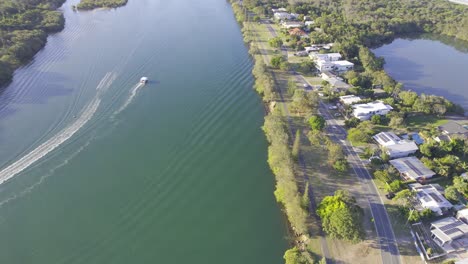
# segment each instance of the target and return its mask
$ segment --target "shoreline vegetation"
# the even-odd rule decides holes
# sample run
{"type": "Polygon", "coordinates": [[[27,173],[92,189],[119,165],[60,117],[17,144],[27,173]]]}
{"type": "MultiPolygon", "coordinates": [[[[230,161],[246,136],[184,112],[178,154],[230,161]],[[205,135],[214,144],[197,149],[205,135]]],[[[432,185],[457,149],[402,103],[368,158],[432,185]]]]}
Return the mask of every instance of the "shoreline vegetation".
{"type": "MultiPolygon", "coordinates": [[[[356,66],[342,77],[352,86],[348,93],[370,98],[363,101],[375,99],[373,87],[381,87],[385,94],[383,101],[396,109],[386,121],[391,128],[408,130],[412,129],[411,120],[417,117],[427,119],[423,124],[430,124],[432,119],[441,119],[446,115],[464,115],[464,109],[441,96],[418,94],[404,90],[403,84],[397,82],[383,70],[384,60],[372,53],[371,48],[390,42],[399,36],[419,35],[423,33],[433,33],[468,41],[468,7],[442,1],[405,2],[401,0],[383,1],[322,0],[313,2],[262,0],[230,1],[236,19],[240,24],[245,42],[254,61],[252,73],[255,79],[254,88],[261,97],[267,109],[263,129],[269,143],[268,152],[268,162],[276,181],[274,195],[283,208],[289,223],[291,234],[290,243],[292,247],[284,253],[285,264],[308,263],[327,263],[327,258],[334,259],[326,247],[332,247],[336,240],[346,243],[334,246],[357,251],[363,250],[351,245],[365,241],[367,236],[376,238],[373,221],[370,211],[363,210],[357,202],[360,190],[353,191],[354,184],[345,179],[350,173],[350,167],[341,145],[331,140],[324,130],[325,122],[318,112],[321,101],[316,92],[306,92],[298,87],[298,81],[291,72],[303,74],[312,80],[314,64],[294,58],[284,58],[287,52],[302,51],[307,44],[335,43],[331,52],[339,52],[356,66]],[[315,22],[307,40],[291,36],[282,29],[277,37],[263,25],[262,19],[267,19],[272,15],[271,8],[282,8],[298,14],[301,20],[307,15],[315,22]],[[339,182],[338,187],[321,186],[324,179],[339,182]],[[305,173],[304,168],[309,169],[310,179],[305,173]],[[319,186],[308,186],[314,182],[319,186]],[[408,103],[407,97],[413,98],[408,103]]],[[[346,126],[351,129],[349,139],[355,134],[367,136],[384,123],[378,120],[357,122],[354,126],[347,121],[346,126]]],[[[411,243],[408,239],[409,232],[403,227],[394,227],[398,236],[404,237],[404,244],[399,244],[401,252],[411,252],[411,243]]],[[[338,96],[346,94],[333,92],[328,83],[318,81],[317,85],[322,84],[326,102],[337,102],[338,96]]],[[[389,211],[395,222],[405,223],[408,215],[398,215],[389,211]]],[[[362,263],[380,262],[380,253],[374,253],[374,259],[368,259],[362,263]]],[[[420,257],[413,251],[408,261],[417,261],[420,257]]],[[[371,257],[371,250],[369,245],[364,251],[371,257]]],[[[340,252],[340,261],[346,253],[340,252]]]]}
{"type": "Polygon", "coordinates": [[[77,5],[73,7],[79,10],[90,10],[98,8],[115,8],[123,6],[127,4],[128,0],[81,0],[81,2],[77,5]]]}
{"type": "Polygon", "coordinates": [[[35,54],[45,46],[48,34],[61,31],[64,27],[65,22],[63,14],[57,10],[66,0],[43,0],[29,1],[1,0],[0,6],[0,88],[11,81],[15,70],[31,60],[35,54]]]}

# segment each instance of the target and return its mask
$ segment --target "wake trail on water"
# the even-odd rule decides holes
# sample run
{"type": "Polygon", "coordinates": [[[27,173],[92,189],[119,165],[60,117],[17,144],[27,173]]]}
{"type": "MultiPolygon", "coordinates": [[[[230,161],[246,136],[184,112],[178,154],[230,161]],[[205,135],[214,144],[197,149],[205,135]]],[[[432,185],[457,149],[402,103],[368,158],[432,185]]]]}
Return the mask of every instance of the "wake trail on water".
{"type": "Polygon", "coordinates": [[[140,89],[140,88],[144,86],[144,84],[140,83],[136,85],[132,88],[129,98],[125,101],[125,102],[118,110],[114,112],[112,117],[114,117],[121,112],[127,108],[128,106],[134,99],[140,89]]]}
{"type": "Polygon", "coordinates": [[[100,95],[108,89],[117,77],[117,74],[109,71],[100,82],[96,88],[98,93],[84,109],[79,117],[71,124],[57,133],[57,134],[49,139],[21,158],[0,171],[0,184],[1,184],[10,179],[30,166],[58,147],[73,136],[77,132],[92,118],[98,109],[101,102],[100,95]]]}

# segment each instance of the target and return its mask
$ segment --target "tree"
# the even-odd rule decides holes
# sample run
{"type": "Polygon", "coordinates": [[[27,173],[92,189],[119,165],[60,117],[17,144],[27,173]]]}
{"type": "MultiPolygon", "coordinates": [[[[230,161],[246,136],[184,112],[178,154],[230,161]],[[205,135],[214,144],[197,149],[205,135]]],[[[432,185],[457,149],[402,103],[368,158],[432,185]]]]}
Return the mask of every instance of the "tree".
{"type": "Polygon", "coordinates": [[[352,118],[345,120],[345,126],[348,128],[353,128],[358,126],[361,121],[357,118],[356,117],[352,117],[352,118]]]}
{"type": "Polygon", "coordinates": [[[369,141],[370,141],[371,138],[370,135],[362,131],[358,128],[350,128],[348,132],[347,139],[353,143],[365,143],[369,141]]]}
{"type": "Polygon", "coordinates": [[[450,202],[454,203],[458,203],[460,198],[460,194],[457,189],[453,186],[450,186],[445,189],[445,196],[450,202]]]}
{"type": "Polygon", "coordinates": [[[295,160],[298,160],[300,148],[301,132],[298,128],[298,130],[296,130],[296,133],[294,141],[292,148],[292,155],[295,160]]]}
{"type": "Polygon", "coordinates": [[[466,197],[468,196],[468,182],[463,179],[463,177],[454,177],[453,180],[453,185],[457,190],[458,192],[462,194],[466,197]]]}
{"type": "Polygon", "coordinates": [[[279,48],[283,45],[283,41],[282,41],[281,37],[274,37],[276,38],[269,39],[268,42],[271,47],[275,48],[279,48]]]}
{"type": "Polygon", "coordinates": [[[407,189],[405,189],[395,194],[394,200],[398,201],[401,205],[405,207],[409,207],[411,204],[411,202],[415,195],[414,192],[411,191],[407,189]]]}
{"type": "Polygon", "coordinates": [[[404,122],[404,118],[398,115],[393,115],[390,119],[389,125],[391,128],[396,129],[402,126],[404,122]]]}
{"type": "Polygon", "coordinates": [[[310,126],[311,126],[311,129],[315,131],[322,131],[325,127],[326,122],[324,118],[321,116],[315,115],[311,117],[310,117],[308,121],[310,126]]]}
{"type": "Polygon", "coordinates": [[[385,187],[385,189],[387,192],[391,192],[395,193],[399,191],[403,188],[404,185],[402,181],[398,180],[395,180],[389,184],[387,183],[385,187]]]}
{"type": "Polygon", "coordinates": [[[355,199],[346,192],[342,191],[338,191],[332,196],[326,196],[319,205],[317,209],[317,213],[322,220],[323,229],[330,237],[355,242],[360,241],[363,237],[363,233],[361,224],[362,220],[362,210],[356,203],[355,199]]]}
{"type": "Polygon", "coordinates": [[[399,93],[398,96],[401,100],[403,105],[411,107],[415,102],[418,97],[418,95],[416,92],[408,91],[403,91],[399,93]]]}
{"type": "Polygon", "coordinates": [[[281,63],[285,60],[284,59],[281,55],[276,56],[272,57],[270,62],[272,67],[275,68],[280,68],[281,63]]]}
{"type": "Polygon", "coordinates": [[[377,125],[382,124],[382,116],[378,115],[374,115],[371,117],[371,121],[372,123],[377,125]]]}
{"type": "Polygon", "coordinates": [[[301,253],[297,247],[293,247],[293,248],[287,250],[284,255],[283,257],[285,260],[285,264],[306,264],[307,262],[305,258],[303,257],[301,253]]]}
{"type": "Polygon", "coordinates": [[[348,171],[349,165],[348,161],[345,159],[340,159],[334,162],[332,167],[337,171],[342,173],[348,171]]]}

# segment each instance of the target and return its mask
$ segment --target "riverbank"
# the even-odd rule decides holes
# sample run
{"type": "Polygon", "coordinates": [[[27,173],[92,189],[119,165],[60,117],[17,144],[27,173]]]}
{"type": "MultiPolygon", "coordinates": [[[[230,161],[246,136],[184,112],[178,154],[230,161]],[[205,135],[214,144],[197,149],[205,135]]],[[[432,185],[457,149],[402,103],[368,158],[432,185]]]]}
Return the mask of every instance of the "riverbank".
{"type": "Polygon", "coordinates": [[[42,0],[35,4],[20,4],[16,1],[8,0],[4,0],[0,8],[0,12],[3,16],[0,20],[0,88],[12,80],[14,71],[31,60],[37,52],[45,46],[49,34],[61,31],[64,27],[65,21],[63,14],[57,10],[66,0],[42,0]]]}
{"type": "Polygon", "coordinates": [[[123,6],[127,4],[128,0],[81,0],[81,2],[77,5],[76,6],[77,9],[82,10],[90,10],[98,8],[115,8],[123,6]]]}

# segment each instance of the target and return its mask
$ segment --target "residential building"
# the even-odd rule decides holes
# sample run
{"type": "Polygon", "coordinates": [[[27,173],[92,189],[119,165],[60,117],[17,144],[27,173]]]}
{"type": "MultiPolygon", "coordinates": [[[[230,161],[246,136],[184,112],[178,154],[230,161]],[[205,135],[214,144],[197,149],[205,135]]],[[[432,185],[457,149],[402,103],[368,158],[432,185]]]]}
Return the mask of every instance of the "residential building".
{"type": "Polygon", "coordinates": [[[292,17],[289,13],[285,12],[275,12],[274,14],[274,18],[277,20],[288,20],[292,19],[292,17]]]}
{"type": "Polygon", "coordinates": [[[404,140],[402,139],[392,132],[382,132],[372,137],[384,148],[386,153],[392,158],[399,158],[408,156],[418,151],[418,147],[414,141],[408,140],[404,140]]]}
{"type": "Polygon", "coordinates": [[[353,95],[345,95],[347,96],[343,96],[339,97],[341,102],[345,105],[350,105],[358,102],[362,100],[360,97],[353,95]]]}
{"type": "Polygon", "coordinates": [[[402,177],[408,180],[411,179],[419,181],[433,177],[436,173],[426,167],[420,160],[415,157],[406,157],[404,158],[395,159],[389,161],[391,165],[393,165],[399,172],[402,177]]]}
{"type": "MultiPolygon", "coordinates": [[[[341,77],[338,77],[330,72],[324,69],[321,74],[322,79],[328,81],[331,87],[332,87],[336,90],[334,91],[340,91],[349,89],[351,87],[349,84],[345,83],[341,77]]],[[[325,63],[327,62],[323,62],[321,63],[325,63]]]]}
{"type": "Polygon", "coordinates": [[[302,22],[292,21],[286,21],[282,23],[282,27],[289,29],[292,28],[300,28],[304,27],[304,24],[302,22]]]}
{"type": "Polygon", "coordinates": [[[359,104],[353,105],[354,110],[353,111],[353,116],[361,120],[368,120],[374,115],[385,115],[389,113],[389,112],[394,109],[390,106],[385,104],[380,101],[370,102],[372,103],[363,104],[359,104]]]}
{"type": "Polygon", "coordinates": [[[330,62],[335,61],[339,61],[342,57],[340,53],[328,53],[324,54],[314,53],[310,55],[311,58],[317,61],[321,61],[319,60],[330,62]]]}
{"type": "Polygon", "coordinates": [[[344,60],[341,60],[337,61],[333,61],[333,67],[335,71],[342,72],[352,70],[354,66],[354,64],[348,61],[344,60]]]}
{"type": "Polygon", "coordinates": [[[446,214],[454,206],[445,198],[440,190],[441,186],[431,185],[433,184],[426,185],[422,185],[417,183],[415,184],[410,184],[411,189],[416,192],[416,198],[420,206],[415,206],[415,208],[420,210],[423,209],[429,209],[435,213],[435,214],[440,216],[446,214]]]}
{"type": "Polygon", "coordinates": [[[449,121],[449,122],[445,124],[438,127],[440,131],[450,139],[452,139],[457,138],[468,139],[468,128],[467,126],[463,126],[458,123],[453,121],[449,121]]]}
{"type": "Polygon", "coordinates": [[[287,9],[285,8],[280,8],[276,9],[272,9],[273,14],[274,13],[283,12],[287,12],[287,9]]]}
{"type": "Polygon", "coordinates": [[[333,70],[334,64],[332,62],[323,60],[317,60],[315,63],[316,68],[321,72],[328,71],[329,71],[333,70]]]}
{"type": "Polygon", "coordinates": [[[468,225],[457,219],[453,217],[447,217],[431,223],[431,233],[432,233],[431,237],[436,243],[442,247],[448,244],[450,245],[453,241],[465,237],[466,232],[468,234],[468,225]]]}
{"type": "Polygon", "coordinates": [[[457,213],[456,218],[468,224],[468,208],[464,208],[466,209],[459,210],[457,213]]]}

